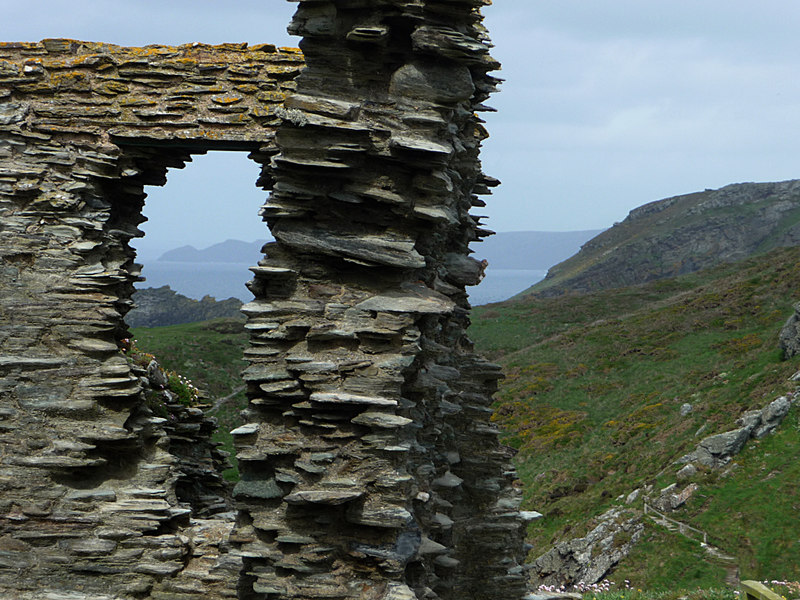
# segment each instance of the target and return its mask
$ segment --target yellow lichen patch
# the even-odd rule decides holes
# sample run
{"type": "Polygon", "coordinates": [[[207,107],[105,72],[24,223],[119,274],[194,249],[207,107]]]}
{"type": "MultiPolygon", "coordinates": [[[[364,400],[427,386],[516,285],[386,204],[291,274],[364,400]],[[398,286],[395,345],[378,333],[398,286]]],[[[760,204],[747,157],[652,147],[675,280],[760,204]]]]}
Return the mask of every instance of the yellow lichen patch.
{"type": "Polygon", "coordinates": [[[92,42],[55,39],[40,43],[0,43],[0,75],[17,78],[9,83],[11,92],[23,96],[57,96],[57,105],[34,108],[34,115],[42,118],[33,125],[37,131],[80,133],[93,136],[113,128],[113,135],[146,137],[156,139],[172,136],[196,139],[261,140],[272,135],[270,128],[277,126],[276,108],[284,102],[286,93],[293,88],[292,78],[303,68],[303,54],[296,48],[277,49],[273,44],[262,44],[251,47],[243,43],[214,45],[186,44],[180,46],[152,45],[139,48],[92,42]],[[104,109],[91,110],[84,106],[87,94],[92,94],[91,105],[104,109]],[[59,119],[58,127],[50,128],[51,119],[59,119]]]}
{"type": "MultiPolygon", "coordinates": [[[[91,67],[96,65],[99,58],[98,55],[82,55],[63,61],[66,66],[74,68],[77,67],[87,66],[91,67]]],[[[111,60],[110,56],[107,60],[111,60]]]]}
{"type": "Polygon", "coordinates": [[[51,77],[51,84],[55,87],[57,91],[90,91],[90,79],[86,73],[72,72],[53,74],[51,77]]]}
{"type": "Polygon", "coordinates": [[[55,90],[52,87],[48,82],[38,82],[40,83],[20,85],[16,86],[16,91],[19,92],[28,94],[49,93],[54,93],[55,90]]]}
{"type": "Polygon", "coordinates": [[[230,96],[224,95],[222,96],[216,96],[211,98],[212,102],[219,105],[226,106],[235,104],[241,102],[244,98],[237,96],[230,96]]]}
{"type": "Polygon", "coordinates": [[[187,71],[195,69],[197,66],[198,62],[195,58],[183,57],[179,58],[167,60],[163,62],[163,66],[171,68],[178,70],[182,70],[187,71]]]}
{"type": "Polygon", "coordinates": [[[282,74],[291,74],[299,71],[301,66],[297,64],[269,64],[265,66],[265,72],[271,75],[282,74]]]}
{"type": "Polygon", "coordinates": [[[126,48],[129,52],[135,56],[143,56],[148,57],[168,55],[174,55],[180,52],[178,48],[171,46],[148,45],[142,48],[126,48]]]}
{"type": "MultiPolygon", "coordinates": [[[[128,93],[130,90],[129,86],[121,82],[109,81],[110,82],[105,82],[95,87],[94,91],[100,94],[108,96],[115,96],[121,94],[128,93]]],[[[153,101],[151,104],[155,104],[153,101]]]]}
{"type": "Polygon", "coordinates": [[[476,124],[474,131],[476,138],[481,141],[489,138],[490,136],[489,132],[484,126],[480,124],[476,124]]]}
{"type": "Polygon", "coordinates": [[[276,90],[274,91],[264,91],[260,92],[256,95],[256,99],[260,102],[265,104],[282,103],[285,98],[285,93],[281,91],[276,90]]]}
{"type": "Polygon", "coordinates": [[[42,45],[36,42],[0,42],[0,50],[34,50],[41,49],[44,47],[42,45]]]}
{"type": "Polygon", "coordinates": [[[234,86],[234,89],[240,92],[247,94],[253,94],[259,90],[258,86],[253,84],[243,84],[234,86]]]}
{"type": "Polygon", "coordinates": [[[254,117],[262,118],[263,117],[269,117],[274,116],[278,108],[273,106],[263,107],[256,107],[250,110],[250,114],[254,117]]]}
{"type": "Polygon", "coordinates": [[[255,45],[250,48],[252,52],[258,52],[275,53],[277,50],[276,45],[264,43],[266,44],[261,44],[255,45]]]}

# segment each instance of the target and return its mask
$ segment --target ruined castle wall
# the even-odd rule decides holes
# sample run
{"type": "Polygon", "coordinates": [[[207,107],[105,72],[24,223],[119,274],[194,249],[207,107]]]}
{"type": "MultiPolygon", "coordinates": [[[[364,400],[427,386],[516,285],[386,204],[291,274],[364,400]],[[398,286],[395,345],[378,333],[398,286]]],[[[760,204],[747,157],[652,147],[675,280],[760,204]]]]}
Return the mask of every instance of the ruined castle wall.
{"type": "Polygon", "coordinates": [[[247,149],[266,161],[278,121],[274,114],[303,62],[299,51],[237,45],[130,48],[50,39],[40,44],[0,44],[0,445],[0,597],[41,598],[64,592],[86,593],[88,598],[141,598],[176,592],[199,598],[235,596],[241,560],[226,549],[232,518],[210,518],[227,508],[209,437],[209,424],[199,412],[174,405],[164,415],[152,412],[144,396],[140,378],[120,351],[120,341],[128,335],[123,321],[139,269],[128,240],[139,235],[145,185],[163,185],[168,167],[182,167],[193,153],[218,148],[247,149]],[[210,498],[186,497],[188,475],[201,482],[200,491],[210,498]]]}
{"type": "Polygon", "coordinates": [[[476,0],[301,1],[290,30],[302,36],[307,67],[298,51],[241,45],[128,48],[64,40],[0,45],[0,544],[0,592],[24,598],[346,598],[402,600],[418,598],[520,598],[523,592],[521,522],[509,451],[498,444],[489,406],[500,370],[474,354],[466,334],[469,306],[464,286],[478,282],[481,266],[469,256],[469,244],[487,233],[469,211],[495,181],[481,173],[477,150],[486,134],[477,115],[496,82],[476,0]],[[246,150],[265,167],[258,185],[274,191],[261,213],[275,236],[249,285],[256,299],[245,307],[250,335],[246,424],[234,431],[242,480],[234,489],[235,528],[212,468],[217,461],[202,414],[174,406],[175,425],[148,408],[141,377],[119,350],[138,266],[128,241],[139,234],[145,185],[162,185],[168,168],[181,167],[196,153],[215,149],[246,150]]]}

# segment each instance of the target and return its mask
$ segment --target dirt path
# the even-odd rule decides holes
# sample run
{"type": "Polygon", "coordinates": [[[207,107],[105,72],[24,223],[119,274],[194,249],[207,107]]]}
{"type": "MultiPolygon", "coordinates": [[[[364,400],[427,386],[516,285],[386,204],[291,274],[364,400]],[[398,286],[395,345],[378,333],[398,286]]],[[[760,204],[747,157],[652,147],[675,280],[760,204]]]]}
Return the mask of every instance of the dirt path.
{"type": "Polygon", "coordinates": [[[243,385],[236,388],[229,394],[221,398],[215,399],[211,407],[208,411],[208,413],[213,413],[217,411],[221,406],[235,397],[236,395],[245,390],[246,386],[243,385]]]}

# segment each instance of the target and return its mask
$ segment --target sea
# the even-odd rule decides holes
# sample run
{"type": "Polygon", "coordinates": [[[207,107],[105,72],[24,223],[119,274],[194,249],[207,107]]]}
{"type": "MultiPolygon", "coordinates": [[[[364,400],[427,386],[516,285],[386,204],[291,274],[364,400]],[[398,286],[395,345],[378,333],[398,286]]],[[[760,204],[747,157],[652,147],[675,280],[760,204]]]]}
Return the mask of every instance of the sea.
{"type": "MultiPolygon", "coordinates": [[[[142,271],[145,281],[137,283],[137,288],[170,286],[174,291],[191,298],[200,299],[207,295],[219,300],[235,297],[244,302],[249,302],[254,298],[244,284],[253,277],[248,264],[215,262],[199,263],[154,260],[146,262],[142,271]]],[[[476,306],[506,300],[529,287],[544,278],[546,270],[491,269],[491,265],[486,271],[486,276],[478,286],[473,286],[468,289],[471,305],[476,306]]]]}

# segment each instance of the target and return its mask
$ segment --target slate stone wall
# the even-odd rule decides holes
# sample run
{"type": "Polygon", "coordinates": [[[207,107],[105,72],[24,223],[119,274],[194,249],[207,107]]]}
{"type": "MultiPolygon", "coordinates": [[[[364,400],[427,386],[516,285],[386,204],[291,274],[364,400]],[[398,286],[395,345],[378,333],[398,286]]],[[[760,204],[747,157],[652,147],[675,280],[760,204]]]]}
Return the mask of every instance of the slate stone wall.
{"type": "Polygon", "coordinates": [[[466,334],[469,306],[464,286],[479,281],[482,266],[468,256],[469,244],[487,233],[469,211],[495,181],[480,172],[478,146],[486,134],[476,113],[497,82],[476,0],[308,1],[301,1],[290,30],[302,36],[306,67],[299,51],[242,45],[127,48],[66,40],[0,45],[0,542],[0,595],[23,598],[382,598],[516,598],[524,594],[522,525],[509,450],[499,445],[489,406],[500,370],[474,354],[466,334]],[[247,150],[264,168],[258,185],[274,191],[261,213],[278,241],[266,247],[249,285],[256,299],[245,307],[250,335],[246,424],[234,431],[243,480],[234,488],[235,528],[224,491],[213,473],[217,457],[201,413],[176,409],[174,425],[148,408],[142,378],[118,349],[128,332],[123,321],[139,269],[128,240],[139,235],[145,185],[163,185],[168,168],[181,167],[195,154],[215,149],[247,150]]]}

